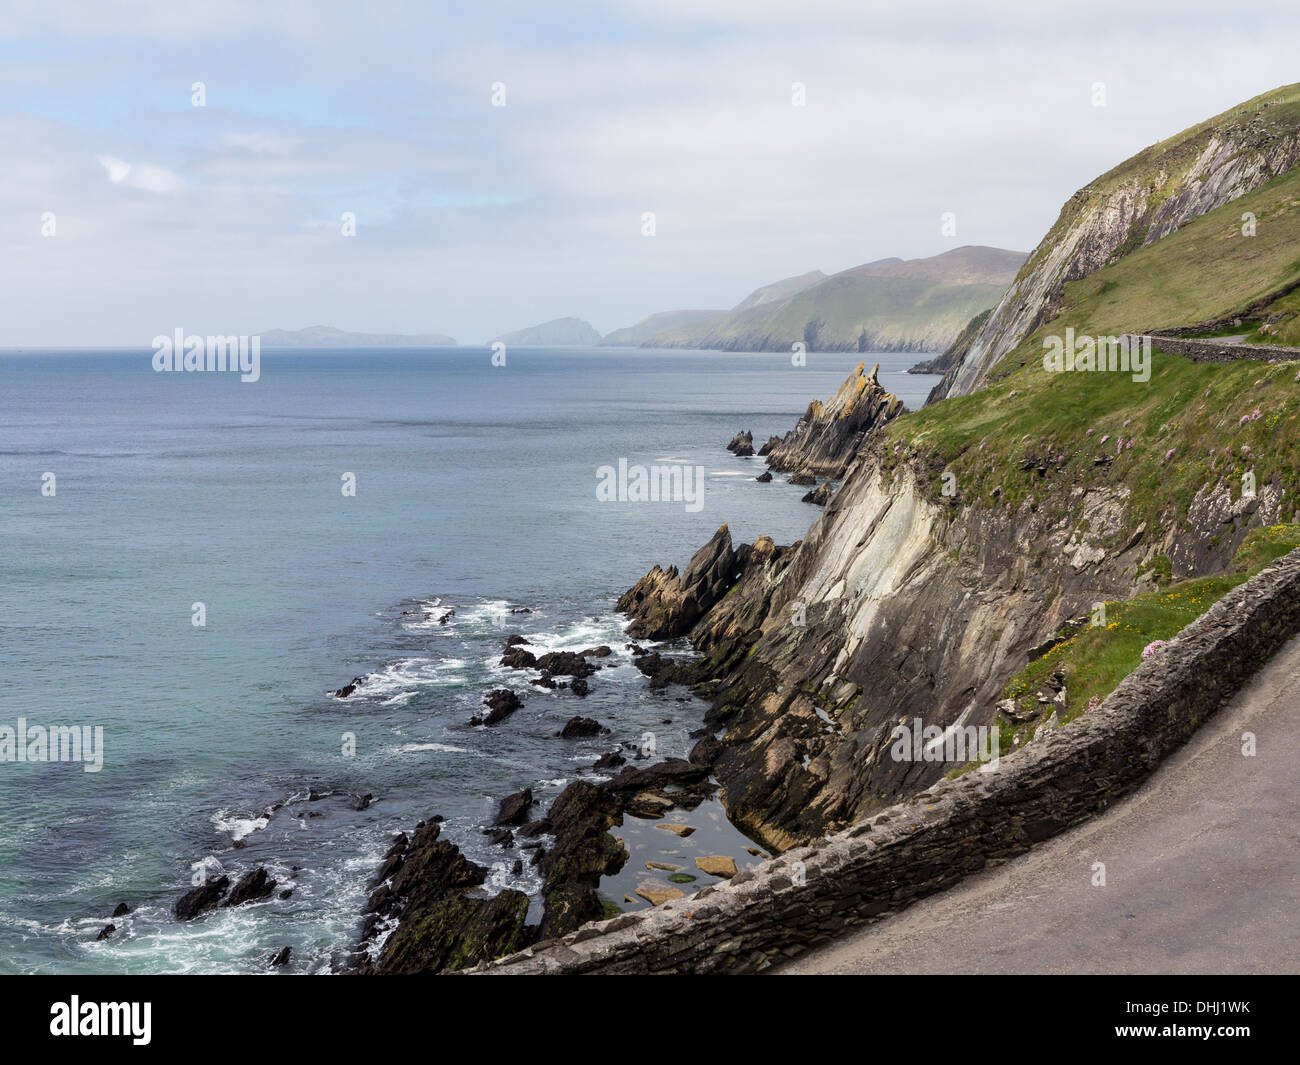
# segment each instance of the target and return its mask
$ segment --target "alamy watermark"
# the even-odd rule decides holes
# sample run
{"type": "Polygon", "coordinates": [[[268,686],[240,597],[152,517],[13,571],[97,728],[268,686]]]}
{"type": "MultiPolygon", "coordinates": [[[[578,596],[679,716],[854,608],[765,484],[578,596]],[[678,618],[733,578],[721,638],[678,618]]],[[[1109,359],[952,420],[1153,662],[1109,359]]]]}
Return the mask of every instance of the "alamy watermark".
{"type": "Polygon", "coordinates": [[[186,335],[183,328],[177,327],[171,336],[158,334],[152,341],[153,352],[152,367],[157,372],[239,372],[241,382],[248,383],[256,382],[260,377],[260,336],[208,336],[186,335]]]}
{"type": "Polygon", "coordinates": [[[90,773],[99,772],[103,767],[103,726],[55,726],[29,725],[25,717],[18,717],[16,726],[0,725],[0,762],[81,762],[84,771],[90,773]]]}
{"type": "Polygon", "coordinates": [[[901,723],[892,730],[890,754],[894,761],[919,762],[947,762],[961,765],[979,761],[981,772],[990,772],[998,769],[1000,753],[1000,732],[996,727],[951,725],[946,728],[936,725],[925,726],[921,718],[914,718],[911,724],[901,723]]]}
{"type": "Polygon", "coordinates": [[[1131,373],[1133,382],[1145,383],[1150,380],[1152,347],[1150,338],[1129,335],[1115,336],[1077,336],[1073,327],[1068,327],[1064,337],[1053,335],[1044,337],[1043,367],[1049,373],[1102,371],[1131,373]]]}
{"type": "Polygon", "coordinates": [[[696,513],[703,509],[705,470],[703,466],[673,465],[630,465],[626,458],[619,458],[616,466],[604,465],[597,468],[596,499],[603,502],[681,502],[688,513],[696,513]]]}

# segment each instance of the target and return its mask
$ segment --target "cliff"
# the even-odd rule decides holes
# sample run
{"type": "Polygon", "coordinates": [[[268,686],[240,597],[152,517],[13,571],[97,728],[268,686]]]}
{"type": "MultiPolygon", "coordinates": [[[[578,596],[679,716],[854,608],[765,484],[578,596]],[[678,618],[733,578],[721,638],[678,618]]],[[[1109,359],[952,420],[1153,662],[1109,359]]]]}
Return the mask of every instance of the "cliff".
{"type": "MultiPolygon", "coordinates": [[[[1191,328],[1212,309],[1255,304],[1295,285],[1300,172],[1294,171],[1167,231],[1197,197],[1177,195],[1174,208],[1152,207],[1140,233],[1168,232],[1063,286],[1040,326],[1002,359],[979,390],[885,420],[865,433],[838,491],[800,544],[757,557],[690,629],[714,723],[726,731],[708,752],[731,818],[757,838],[778,850],[808,841],[934,783],[954,766],[889,757],[890,735],[900,718],[922,717],[928,727],[991,725],[1011,736],[1016,722],[1004,715],[1009,683],[1048,647],[1067,641],[1097,602],[1119,604],[1155,591],[1201,603],[1205,577],[1232,572],[1235,553],[1251,532],[1295,518],[1300,481],[1300,393],[1296,363],[1243,360],[1219,364],[1195,362],[1156,348],[1148,379],[1125,373],[1047,373],[1042,364],[1043,335],[1123,333],[1127,322],[1191,328]],[[1237,237],[1243,210],[1265,221],[1254,238],[1237,237]]],[[[1065,664],[1061,686],[1118,682],[1127,644],[1100,634],[1105,663],[1065,664]]],[[[1049,247],[1046,259],[1099,262],[1115,254],[1109,227],[1084,240],[1071,225],[1060,254],[1049,247]]],[[[1289,155],[1296,137],[1278,130],[1272,159],[1289,155]]],[[[1257,173],[1254,155],[1236,173],[1257,173]]],[[[980,334],[1000,327],[996,310],[980,334]]],[[[977,358],[978,340],[962,364],[977,358]]]]}
{"type": "Polygon", "coordinates": [[[1173,234],[1184,225],[1260,187],[1300,163],[1300,85],[1291,85],[1258,97],[1144,150],[1075,193],[1063,208],[1055,224],[1033,252],[964,355],[930,399],[967,394],[979,388],[995,364],[1060,310],[1065,285],[1173,234]]]}

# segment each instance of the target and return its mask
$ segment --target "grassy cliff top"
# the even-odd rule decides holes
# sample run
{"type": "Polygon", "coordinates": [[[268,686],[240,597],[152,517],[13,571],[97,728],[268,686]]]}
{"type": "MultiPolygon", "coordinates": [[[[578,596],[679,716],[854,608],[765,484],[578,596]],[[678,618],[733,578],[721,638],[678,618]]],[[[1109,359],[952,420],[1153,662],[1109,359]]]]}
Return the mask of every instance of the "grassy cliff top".
{"type": "Polygon", "coordinates": [[[886,468],[905,461],[924,472],[939,499],[943,471],[954,473],[959,501],[1072,508],[1086,532],[1083,489],[1108,486],[1131,492],[1123,538],[1145,520],[1152,536],[1185,522],[1196,493],[1221,483],[1238,498],[1244,473],[1252,472],[1260,489],[1269,484],[1284,491],[1284,514],[1293,513],[1300,490],[1300,362],[1201,364],[1157,351],[1146,383],[1120,372],[1047,372],[1043,367],[1044,337],[1063,335],[1068,326],[1081,335],[1098,336],[1196,324],[1270,297],[1300,280],[1300,178],[1298,169],[1195,221],[1162,240],[1066,286],[1060,313],[1009,353],[995,369],[990,385],[971,395],[950,398],[899,418],[883,430],[886,468]],[[1256,214],[1256,236],[1243,236],[1241,217],[1246,211],[1256,214]]]}

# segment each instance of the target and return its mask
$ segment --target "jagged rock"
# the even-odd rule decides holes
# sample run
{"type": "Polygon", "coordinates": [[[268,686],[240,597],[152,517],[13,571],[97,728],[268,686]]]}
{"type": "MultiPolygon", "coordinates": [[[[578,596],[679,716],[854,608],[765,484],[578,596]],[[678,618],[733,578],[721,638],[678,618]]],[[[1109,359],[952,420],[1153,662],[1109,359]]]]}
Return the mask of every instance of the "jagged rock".
{"type": "Polygon", "coordinates": [[[588,662],[582,653],[567,651],[558,651],[544,654],[535,659],[534,667],[555,676],[587,677],[592,675],[597,671],[597,667],[588,662]]]}
{"type": "Polygon", "coordinates": [[[809,503],[823,507],[829,503],[833,493],[833,489],[830,482],[822,482],[815,490],[805,494],[802,498],[802,502],[809,503]]]}
{"type": "Polygon", "coordinates": [[[214,880],[208,880],[183,895],[174,905],[173,912],[177,920],[190,920],[215,907],[229,886],[229,877],[224,875],[214,880]]]}
{"type": "Polygon", "coordinates": [[[570,682],[569,687],[574,695],[580,698],[585,698],[589,693],[589,685],[586,679],[580,677],[576,677],[570,682]]]}
{"type": "Polygon", "coordinates": [[[264,867],[259,867],[244,875],[222,904],[225,908],[235,906],[269,897],[275,889],[277,882],[271,878],[264,867]]]}
{"type": "Polygon", "coordinates": [[[452,894],[424,908],[416,915],[405,917],[385,943],[376,967],[382,973],[403,974],[453,972],[520,949],[528,944],[532,938],[525,925],[529,902],[527,896],[517,890],[506,890],[488,899],[452,894]]]}
{"type": "Polygon", "coordinates": [[[536,665],[537,659],[531,652],[518,645],[509,646],[500,661],[500,665],[511,668],[520,669],[532,668],[536,665]]]}
{"type": "Polygon", "coordinates": [[[684,573],[680,574],[674,566],[664,571],[657,565],[618,600],[617,609],[632,617],[626,632],[635,639],[667,639],[685,634],[697,620],[727,592],[736,579],[736,561],[728,526],[724,524],[692,558],[684,573]]]}
{"type": "MultiPolygon", "coordinates": [[[[793,473],[797,476],[825,477],[837,480],[842,478],[867,435],[903,412],[904,406],[898,398],[881,387],[878,381],[878,363],[869,374],[864,371],[864,363],[859,363],[834,396],[825,405],[814,399],[794,429],[779,442],[770,446],[767,457],[769,466],[773,471],[793,473]]],[[[790,483],[811,485],[815,481],[792,478],[790,483]]]]}
{"type": "Polygon", "coordinates": [[[604,912],[597,893],[600,878],[618,871],[627,859],[627,853],[608,831],[620,816],[617,800],[605,787],[579,780],[568,785],[554,801],[548,813],[556,843],[539,863],[543,876],[544,913],[539,935],[543,939],[555,938],[575,929],[588,921],[601,918],[604,912]]]}
{"type": "Polygon", "coordinates": [[[761,446],[757,453],[758,456],[763,457],[769,455],[773,448],[783,443],[784,438],[777,436],[771,436],[766,443],[761,446]]]}
{"type": "Polygon", "coordinates": [[[754,479],[760,483],[770,483],[773,479],[773,473],[768,469],[754,479]]]}
{"type": "Polygon", "coordinates": [[[752,432],[744,431],[737,434],[727,446],[727,450],[741,457],[747,457],[754,455],[752,432]]]}
{"type": "Polygon", "coordinates": [[[484,703],[490,709],[486,715],[477,715],[469,721],[472,726],[484,725],[493,726],[505,719],[523,706],[522,700],[513,692],[508,689],[496,689],[491,691],[485,696],[484,703]]]}
{"type": "Polygon", "coordinates": [[[531,788],[526,788],[521,791],[513,794],[502,800],[493,825],[499,826],[523,824],[534,801],[531,788]]]}
{"type": "Polygon", "coordinates": [[[116,931],[116,926],[109,922],[96,936],[96,941],[101,941],[107,939],[116,931]]]}
{"type": "Polygon", "coordinates": [[[285,946],[269,960],[270,967],[282,967],[288,964],[290,960],[292,951],[290,946],[285,946]]]}

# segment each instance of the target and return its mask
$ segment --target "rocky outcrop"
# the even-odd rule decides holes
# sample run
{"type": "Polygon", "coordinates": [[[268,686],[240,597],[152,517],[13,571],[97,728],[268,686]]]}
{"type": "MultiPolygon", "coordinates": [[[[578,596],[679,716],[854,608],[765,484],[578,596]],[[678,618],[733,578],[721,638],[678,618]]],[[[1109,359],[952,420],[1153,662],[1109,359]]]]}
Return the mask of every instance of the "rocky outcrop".
{"type": "Polygon", "coordinates": [[[674,567],[664,570],[657,565],[618,600],[617,609],[631,617],[632,621],[626,632],[633,638],[664,639],[684,635],[698,619],[723,596],[735,580],[736,560],[728,527],[725,523],[692,558],[683,574],[674,567]]]}
{"type": "Polygon", "coordinates": [[[1140,666],[1096,709],[1029,747],[1002,757],[997,769],[947,780],[858,824],[696,893],[688,902],[669,901],[650,911],[624,914],[532,948],[479,971],[507,974],[754,972],[897,911],[976,872],[1020,854],[1044,840],[1099,813],[1135,789],[1227,699],[1300,630],[1300,551],[1295,551],[1229,593],[1160,654],[1140,666]]]}
{"type": "Polygon", "coordinates": [[[215,908],[229,887],[230,882],[227,876],[223,875],[218,878],[205,881],[182,896],[174,905],[173,912],[177,920],[191,920],[209,910],[215,908]]]}
{"type": "Polygon", "coordinates": [[[814,400],[796,426],[780,443],[769,448],[767,459],[771,470],[813,477],[842,478],[864,440],[872,431],[896,417],[905,409],[901,401],[878,383],[878,362],[868,374],[860,362],[834,396],[825,404],[814,400]]]}
{"type": "Polygon", "coordinates": [[[725,448],[739,457],[749,457],[755,454],[753,443],[752,432],[747,430],[737,433],[725,448]]]}
{"type": "Polygon", "coordinates": [[[472,726],[493,726],[504,720],[523,706],[522,700],[514,693],[508,689],[496,689],[489,692],[484,698],[484,702],[488,709],[488,713],[474,716],[468,723],[472,726]]]}
{"type": "MultiPolygon", "coordinates": [[[[991,368],[1033,331],[1058,313],[1065,283],[1083,278],[1127,253],[1160,240],[1188,222],[1242,196],[1300,163],[1300,136],[1284,113],[1297,97],[1295,85],[1258,98],[1147,149],[1079,191],[1068,201],[1056,223],[1033,253],[960,360],[930,396],[932,402],[945,396],[970,394],[982,384],[991,368]]],[[[1134,323],[1133,328],[1156,328],[1163,322],[1134,323]]]]}
{"type": "Polygon", "coordinates": [[[409,843],[404,833],[395,840],[378,875],[383,878],[369,899],[362,944],[376,934],[383,920],[396,920],[396,927],[385,941],[376,960],[364,954],[355,969],[363,973],[433,973],[453,971],[518,950],[534,940],[534,930],[527,927],[528,897],[519,891],[505,890],[489,899],[465,893],[485,882],[487,871],[464,857],[455,845],[440,838],[441,819],[419,823],[409,843]]]}

